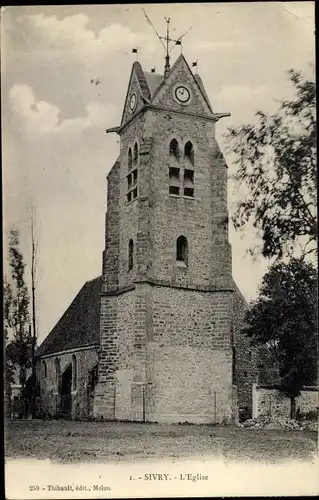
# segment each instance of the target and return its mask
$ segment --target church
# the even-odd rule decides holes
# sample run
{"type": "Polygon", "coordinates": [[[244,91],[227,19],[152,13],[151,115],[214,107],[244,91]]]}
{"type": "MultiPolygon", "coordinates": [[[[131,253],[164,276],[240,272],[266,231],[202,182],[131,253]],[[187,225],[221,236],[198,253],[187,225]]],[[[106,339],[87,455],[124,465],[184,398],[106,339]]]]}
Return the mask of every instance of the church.
{"type": "Polygon", "coordinates": [[[215,137],[215,131],[219,120],[231,114],[214,112],[200,76],[193,73],[182,53],[172,66],[167,55],[163,75],[144,71],[139,61],[133,63],[120,124],[106,132],[119,134],[120,142],[119,155],[107,177],[107,208],[105,220],[105,248],[102,258],[102,275],[84,284],[72,303],[37,351],[37,371],[41,400],[41,415],[55,418],[94,419],[178,423],[230,423],[236,421],[241,412],[251,415],[252,384],[256,378],[254,351],[240,331],[247,305],[232,277],[232,252],[228,237],[227,165],[215,137]]]}

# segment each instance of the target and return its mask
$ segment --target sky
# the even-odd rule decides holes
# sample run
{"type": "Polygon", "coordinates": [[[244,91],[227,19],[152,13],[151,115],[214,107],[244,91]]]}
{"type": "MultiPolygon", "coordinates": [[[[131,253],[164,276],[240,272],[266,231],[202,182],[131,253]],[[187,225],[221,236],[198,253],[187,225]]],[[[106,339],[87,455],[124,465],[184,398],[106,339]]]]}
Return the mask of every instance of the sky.
{"type": "MultiPolygon", "coordinates": [[[[132,48],[139,47],[139,61],[147,72],[154,66],[159,74],[164,70],[164,50],[144,16],[141,4],[129,5],[32,6],[6,7],[1,9],[2,154],[3,164],[4,247],[9,229],[19,229],[21,237],[21,246],[26,262],[26,280],[30,280],[30,206],[34,205],[36,238],[38,247],[36,294],[40,343],[46,337],[86,281],[101,274],[101,256],[104,245],[104,221],[106,206],[106,176],[119,153],[119,135],[105,133],[106,128],[119,126],[132,65],[135,59],[132,48]],[[90,80],[99,78],[101,85],[93,85],[90,80]]],[[[279,100],[292,96],[287,71],[291,68],[303,71],[307,77],[314,77],[314,2],[299,2],[280,2],[168,4],[147,4],[143,6],[160,35],[165,35],[165,16],[171,18],[172,35],[177,37],[192,27],[183,42],[183,52],[189,64],[198,59],[198,70],[215,112],[231,112],[231,117],[220,120],[217,125],[217,138],[224,153],[226,128],[255,121],[255,112],[260,109],[267,113],[276,111],[279,100]]],[[[246,250],[259,239],[250,226],[239,234],[230,227],[230,234],[233,256],[233,275],[247,301],[256,297],[259,285],[269,263],[260,257],[253,259],[246,250]]],[[[229,209],[232,214],[236,201],[236,196],[229,182],[229,209]]],[[[230,176],[234,171],[231,155],[225,154],[230,176]]],[[[176,47],[172,53],[172,64],[179,54],[180,48],[176,47]]],[[[6,251],[4,251],[4,268],[6,273],[6,251]]]]}

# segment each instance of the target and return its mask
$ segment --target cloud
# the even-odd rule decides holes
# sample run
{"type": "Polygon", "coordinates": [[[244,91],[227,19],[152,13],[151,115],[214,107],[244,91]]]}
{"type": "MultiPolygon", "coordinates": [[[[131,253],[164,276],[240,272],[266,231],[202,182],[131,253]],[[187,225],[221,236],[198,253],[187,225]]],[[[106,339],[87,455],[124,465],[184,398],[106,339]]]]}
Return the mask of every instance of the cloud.
{"type": "Polygon", "coordinates": [[[225,41],[214,42],[208,41],[197,41],[195,42],[196,48],[197,49],[204,51],[209,51],[227,49],[229,48],[232,49],[235,47],[241,47],[247,45],[242,42],[227,40],[225,41]]]}
{"type": "Polygon", "coordinates": [[[266,90],[265,86],[255,86],[245,84],[241,85],[225,85],[222,89],[219,95],[225,100],[234,99],[237,101],[239,100],[242,102],[243,100],[250,102],[253,98],[257,97],[258,98],[264,94],[266,90]]]}
{"type": "Polygon", "coordinates": [[[271,109],[272,99],[271,93],[267,87],[262,85],[224,85],[218,94],[218,102],[221,109],[228,109],[232,110],[232,124],[244,121],[244,122],[249,121],[254,117],[257,110],[265,106],[269,109],[271,109]]]}
{"type": "Polygon", "coordinates": [[[34,133],[45,133],[49,134],[70,133],[78,133],[95,126],[106,125],[116,112],[117,108],[114,104],[102,105],[96,102],[90,102],[85,108],[87,114],[83,117],[70,118],[60,121],[61,110],[56,105],[43,101],[37,101],[33,91],[28,85],[15,84],[10,90],[9,96],[13,110],[24,121],[23,125],[27,127],[29,132],[34,133]]]}
{"type": "Polygon", "coordinates": [[[70,49],[75,53],[78,49],[82,59],[85,52],[94,54],[94,57],[101,56],[105,57],[106,53],[117,50],[127,50],[128,47],[143,46],[143,51],[152,52],[152,38],[148,35],[140,33],[135,33],[126,27],[118,23],[114,23],[101,29],[97,34],[93,31],[87,28],[89,21],[89,17],[82,13],[80,13],[60,19],[55,16],[46,16],[43,13],[34,15],[27,15],[25,17],[39,33],[47,44],[53,49],[60,48],[64,50],[70,49]]]}

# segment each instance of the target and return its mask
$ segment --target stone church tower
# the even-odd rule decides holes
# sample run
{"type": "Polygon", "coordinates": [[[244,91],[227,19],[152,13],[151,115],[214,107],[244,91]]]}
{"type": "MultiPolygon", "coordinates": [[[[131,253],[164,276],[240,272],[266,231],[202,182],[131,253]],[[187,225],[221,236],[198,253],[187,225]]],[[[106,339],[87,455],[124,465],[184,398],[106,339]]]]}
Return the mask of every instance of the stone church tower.
{"type": "Polygon", "coordinates": [[[213,111],[200,77],[193,74],[184,56],[180,55],[171,69],[166,69],[165,76],[145,72],[137,61],[133,65],[120,126],[109,130],[120,135],[120,154],[108,176],[107,206],[103,260],[103,286],[101,302],[99,371],[94,403],[94,414],[105,418],[165,422],[195,422],[202,423],[231,421],[235,410],[233,394],[233,309],[234,289],[231,267],[231,248],[228,241],[227,166],[215,138],[215,123],[226,114],[213,111]]]}

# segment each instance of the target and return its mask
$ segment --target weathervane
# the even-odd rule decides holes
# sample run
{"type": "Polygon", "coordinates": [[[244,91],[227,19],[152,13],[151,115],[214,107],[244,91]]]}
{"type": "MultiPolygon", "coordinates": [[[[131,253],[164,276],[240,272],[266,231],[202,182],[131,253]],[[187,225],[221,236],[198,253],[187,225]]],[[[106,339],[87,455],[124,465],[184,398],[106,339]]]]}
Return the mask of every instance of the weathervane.
{"type": "Polygon", "coordinates": [[[167,27],[166,32],[166,37],[161,37],[158,33],[154,26],[147,15],[144,9],[142,9],[146,18],[148,22],[152,27],[161,43],[164,49],[166,54],[165,58],[165,62],[164,77],[168,77],[167,76],[170,70],[170,53],[176,45],[182,46],[182,40],[185,35],[193,28],[191,27],[183,34],[176,40],[170,38],[169,28],[170,26],[170,17],[166,18],[165,19],[167,27]],[[174,44],[170,49],[170,42],[174,42],[174,44]]]}

